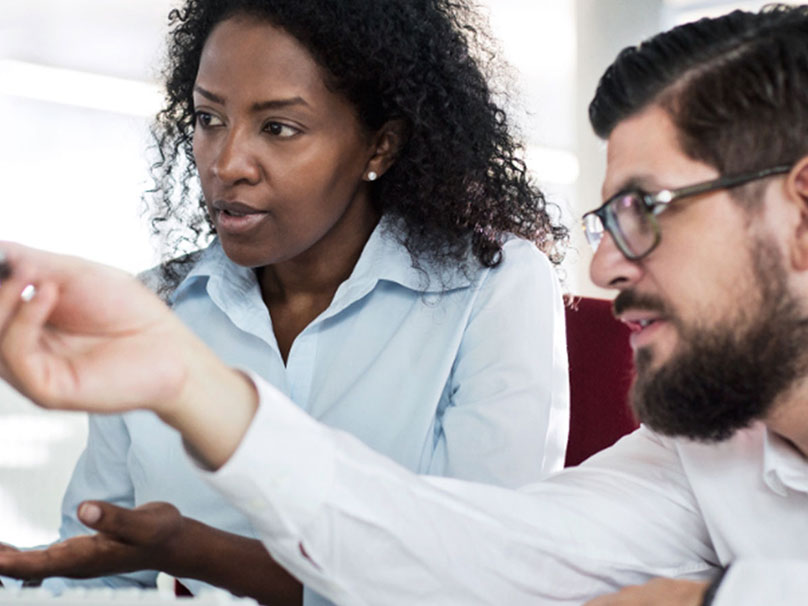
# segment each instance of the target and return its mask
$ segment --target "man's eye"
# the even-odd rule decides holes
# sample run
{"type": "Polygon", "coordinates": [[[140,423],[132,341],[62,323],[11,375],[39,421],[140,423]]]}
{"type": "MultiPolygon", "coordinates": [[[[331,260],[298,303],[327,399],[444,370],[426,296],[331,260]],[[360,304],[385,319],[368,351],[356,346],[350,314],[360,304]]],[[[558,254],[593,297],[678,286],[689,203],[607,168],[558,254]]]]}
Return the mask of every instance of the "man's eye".
{"type": "Polygon", "coordinates": [[[266,124],[264,131],[272,135],[283,138],[288,138],[300,133],[299,129],[282,123],[273,121],[266,124]]]}
{"type": "Polygon", "coordinates": [[[195,123],[199,126],[206,128],[217,126],[219,126],[223,123],[217,117],[212,114],[208,112],[200,111],[195,112],[195,123]]]}

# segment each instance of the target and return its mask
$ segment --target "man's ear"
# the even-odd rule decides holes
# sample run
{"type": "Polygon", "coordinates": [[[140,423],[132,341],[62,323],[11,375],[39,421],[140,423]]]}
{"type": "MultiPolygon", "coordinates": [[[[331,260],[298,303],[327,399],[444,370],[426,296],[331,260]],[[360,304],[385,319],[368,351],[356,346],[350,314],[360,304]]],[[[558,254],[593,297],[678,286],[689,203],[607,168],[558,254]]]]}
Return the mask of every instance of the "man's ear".
{"type": "Polygon", "coordinates": [[[393,119],[386,122],[373,136],[374,145],[373,152],[367,164],[365,172],[365,179],[372,181],[382,176],[395,162],[408,137],[408,129],[404,119],[393,119]]]}
{"type": "Polygon", "coordinates": [[[795,240],[792,249],[792,262],[795,268],[801,270],[808,270],[808,155],[799,160],[788,174],[785,185],[785,192],[788,197],[797,207],[799,218],[795,240]]]}

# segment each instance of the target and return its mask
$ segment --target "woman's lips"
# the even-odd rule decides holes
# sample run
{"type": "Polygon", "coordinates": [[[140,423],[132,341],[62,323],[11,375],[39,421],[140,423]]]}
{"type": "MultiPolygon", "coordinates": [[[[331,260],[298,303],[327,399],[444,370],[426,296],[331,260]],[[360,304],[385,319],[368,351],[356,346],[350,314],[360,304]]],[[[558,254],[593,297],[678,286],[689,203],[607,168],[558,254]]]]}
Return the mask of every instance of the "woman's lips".
{"type": "Polygon", "coordinates": [[[241,234],[251,231],[269,215],[266,211],[262,211],[240,202],[230,202],[218,201],[213,204],[214,216],[214,221],[218,233],[241,234]]]}

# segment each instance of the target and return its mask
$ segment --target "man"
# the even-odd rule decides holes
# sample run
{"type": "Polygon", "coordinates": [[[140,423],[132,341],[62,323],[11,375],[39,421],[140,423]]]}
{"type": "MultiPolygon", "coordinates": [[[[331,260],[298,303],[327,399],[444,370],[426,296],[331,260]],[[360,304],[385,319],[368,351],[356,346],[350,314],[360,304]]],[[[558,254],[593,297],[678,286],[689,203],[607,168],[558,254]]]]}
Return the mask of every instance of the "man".
{"type": "MultiPolygon", "coordinates": [[[[777,7],[758,14],[739,13],[678,28],[622,53],[605,74],[590,109],[593,126],[609,142],[603,205],[585,217],[588,236],[597,247],[591,270],[595,283],[616,289],[615,313],[632,327],[638,374],[632,400],[646,426],[583,464],[519,491],[409,474],[342,433],[320,426],[265,383],[226,368],[155,300],[132,280],[109,269],[8,244],[2,247],[14,272],[0,286],[0,348],[3,376],[34,400],[47,407],[111,410],[148,407],[180,431],[211,482],[250,516],[270,553],[298,578],[340,604],[579,604],[593,597],[591,604],[803,604],[808,590],[808,372],[808,146],[808,7],[777,7]]],[[[89,525],[115,536],[127,514],[105,504],[87,503],[80,514],[89,525]]]]}

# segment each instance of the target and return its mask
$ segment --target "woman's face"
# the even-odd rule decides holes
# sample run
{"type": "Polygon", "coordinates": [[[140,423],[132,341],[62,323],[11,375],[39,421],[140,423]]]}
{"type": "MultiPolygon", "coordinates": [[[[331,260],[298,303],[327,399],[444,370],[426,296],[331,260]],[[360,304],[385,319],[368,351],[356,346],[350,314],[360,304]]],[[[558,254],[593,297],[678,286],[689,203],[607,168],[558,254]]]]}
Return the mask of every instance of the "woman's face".
{"type": "Polygon", "coordinates": [[[219,23],[212,31],[203,49],[193,95],[196,116],[193,149],[207,208],[227,256],[242,266],[257,267],[310,256],[328,255],[334,246],[342,250],[353,237],[360,248],[369,233],[361,227],[376,219],[365,178],[374,150],[373,135],[362,128],[353,106],[342,96],[328,90],[324,80],[325,72],[294,37],[268,23],[237,16],[219,23]]]}

